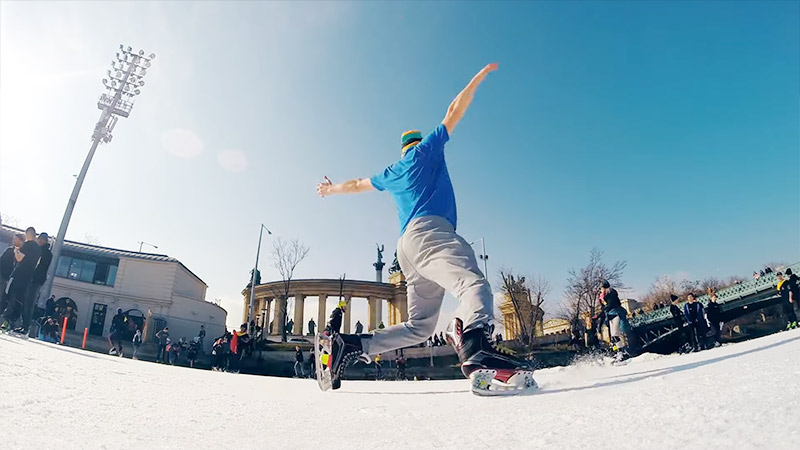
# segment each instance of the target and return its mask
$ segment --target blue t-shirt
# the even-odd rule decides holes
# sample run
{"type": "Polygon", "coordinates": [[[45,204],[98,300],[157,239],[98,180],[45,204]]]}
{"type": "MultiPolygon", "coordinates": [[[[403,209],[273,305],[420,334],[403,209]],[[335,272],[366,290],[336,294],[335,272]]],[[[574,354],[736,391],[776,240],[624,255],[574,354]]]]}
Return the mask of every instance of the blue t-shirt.
{"type": "Polygon", "coordinates": [[[444,156],[444,147],[449,138],[446,127],[441,123],[417,145],[407,150],[402,159],[370,178],[371,183],[375,189],[390,191],[396,203],[402,233],[410,221],[416,218],[429,215],[436,215],[444,218],[456,228],[457,217],[455,197],[444,156]]]}

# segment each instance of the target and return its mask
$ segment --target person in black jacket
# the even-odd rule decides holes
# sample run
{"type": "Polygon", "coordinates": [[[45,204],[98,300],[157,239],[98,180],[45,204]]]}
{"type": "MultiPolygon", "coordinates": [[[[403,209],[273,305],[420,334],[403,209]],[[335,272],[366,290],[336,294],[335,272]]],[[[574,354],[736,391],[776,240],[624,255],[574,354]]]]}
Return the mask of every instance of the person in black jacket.
{"type": "Polygon", "coordinates": [[[684,315],[682,309],[677,305],[679,297],[671,293],[670,298],[671,302],[669,308],[672,318],[673,325],[678,329],[678,349],[682,352],[684,348],[691,340],[691,336],[689,330],[684,328],[684,315]]]}
{"type": "Polygon", "coordinates": [[[295,362],[294,367],[295,377],[300,378],[305,378],[305,374],[303,365],[304,361],[303,355],[302,351],[299,346],[295,346],[295,362]]]}
{"type": "Polygon", "coordinates": [[[781,301],[784,312],[787,318],[787,324],[786,329],[797,328],[797,316],[794,310],[794,304],[797,300],[794,297],[788,281],[784,277],[782,272],[777,272],[776,275],[778,280],[777,289],[781,297],[781,301]]]}
{"type": "MultiPolygon", "coordinates": [[[[28,227],[25,233],[25,241],[19,249],[15,249],[15,259],[17,263],[11,275],[11,282],[7,289],[8,299],[8,305],[3,313],[4,323],[2,327],[10,330],[18,318],[23,315],[23,322],[21,327],[14,329],[16,333],[27,334],[31,319],[27,302],[27,294],[37,264],[41,255],[41,248],[35,240],[37,235],[34,227],[28,227]]],[[[30,309],[32,313],[32,304],[30,309]]]]}
{"type": "Polygon", "coordinates": [[[707,324],[702,304],[696,301],[694,294],[690,292],[687,296],[688,303],[684,304],[684,314],[691,333],[691,340],[690,342],[695,352],[701,350],[704,338],[707,331],[707,324]]]}
{"type": "Polygon", "coordinates": [[[791,268],[787,268],[785,271],[785,275],[788,277],[787,282],[789,286],[791,303],[792,303],[795,309],[798,309],[800,302],[800,279],[797,274],[793,273],[791,268]]]}
{"type": "Polygon", "coordinates": [[[7,299],[8,295],[6,293],[7,287],[17,262],[15,258],[15,249],[19,249],[22,245],[24,241],[24,234],[15,234],[12,245],[7,248],[0,257],[0,315],[7,308],[7,299]]]}
{"type": "Polygon", "coordinates": [[[723,323],[721,307],[717,301],[716,293],[710,291],[710,297],[709,302],[706,308],[706,315],[709,323],[714,334],[715,346],[721,345],[721,331],[723,323]]]}
{"type": "Polygon", "coordinates": [[[625,338],[625,343],[617,344],[618,348],[626,347],[627,353],[631,355],[638,353],[639,349],[638,339],[633,330],[627,318],[627,311],[622,306],[617,291],[611,287],[609,281],[605,280],[601,283],[600,300],[603,305],[603,312],[605,313],[610,329],[615,328],[612,324],[618,321],[619,330],[625,338]]]}
{"type": "Polygon", "coordinates": [[[39,297],[41,289],[47,278],[47,273],[52,260],[52,253],[50,249],[49,238],[48,234],[43,232],[37,238],[37,242],[41,249],[41,254],[37,265],[34,271],[31,281],[31,285],[28,289],[28,297],[26,301],[26,307],[31,309],[25,312],[29,316],[28,323],[31,317],[37,319],[42,316],[44,312],[39,297]]]}

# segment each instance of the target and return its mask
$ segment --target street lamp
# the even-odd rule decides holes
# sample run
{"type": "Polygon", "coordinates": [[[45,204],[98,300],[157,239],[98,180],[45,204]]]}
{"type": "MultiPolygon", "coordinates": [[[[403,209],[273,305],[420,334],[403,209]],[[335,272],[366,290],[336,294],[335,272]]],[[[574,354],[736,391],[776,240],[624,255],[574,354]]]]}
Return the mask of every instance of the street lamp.
{"type": "MultiPolygon", "coordinates": [[[[484,268],[484,277],[488,279],[489,276],[488,271],[487,260],[488,262],[488,255],[486,254],[485,247],[485,241],[483,237],[482,236],[479,240],[481,241],[482,247],[482,254],[479,255],[479,260],[480,258],[483,262],[484,268]]],[[[475,241],[469,243],[469,245],[474,245],[475,241]]]]}
{"type": "Polygon", "coordinates": [[[145,244],[150,246],[156,249],[158,249],[158,246],[148,243],[144,241],[137,241],[139,244],[139,253],[143,252],[142,251],[142,246],[145,244]]]}
{"type": "Polygon", "coordinates": [[[120,51],[116,55],[116,59],[111,62],[112,69],[107,71],[107,77],[102,80],[106,92],[101,95],[96,105],[101,111],[100,117],[94,128],[92,136],[92,144],[75,184],[67,205],[52,252],[54,264],[50,264],[47,276],[46,286],[43,290],[44,298],[50,297],[55,274],[67,229],[82,185],[95,151],[100,143],[109,143],[112,139],[112,132],[119,117],[128,117],[133,107],[133,97],[141,93],[140,89],[144,84],[142,78],[146,75],[145,67],[149,67],[156,54],[144,57],[144,52],[133,53],[131,47],[125,48],[120,44],[120,51]]]}
{"type": "Polygon", "coordinates": [[[251,288],[250,303],[249,310],[246,323],[249,324],[253,317],[255,305],[254,292],[256,281],[256,276],[261,245],[263,233],[265,229],[269,235],[272,235],[271,231],[262,223],[260,229],[258,246],[256,258],[254,268],[252,272],[251,283],[251,288]]]}

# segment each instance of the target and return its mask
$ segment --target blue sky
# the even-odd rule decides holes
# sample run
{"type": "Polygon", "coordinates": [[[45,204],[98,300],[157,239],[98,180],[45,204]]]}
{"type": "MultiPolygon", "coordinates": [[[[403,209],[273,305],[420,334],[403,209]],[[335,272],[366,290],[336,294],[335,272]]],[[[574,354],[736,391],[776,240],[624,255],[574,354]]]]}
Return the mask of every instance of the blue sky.
{"type": "MultiPolygon", "coordinates": [[[[410,128],[429,130],[439,124],[450,101],[484,63],[500,62],[500,70],[489,76],[446,149],[459,208],[459,232],[469,240],[485,236],[492,282],[499,266],[546,276],[554,287],[545,309],[556,311],[569,268],[584,265],[593,246],[604,250],[607,261],[628,260],[624,281],[640,296],[658,275],[694,278],[747,274],[767,261],[800,262],[800,8],[797,2],[574,2],[374,2],[225,2],[122,3],[10,2],[0,3],[0,212],[55,235],[99,113],[94,102],[102,90],[100,82],[120,42],[158,54],[132,114],[117,125],[112,143],[99,149],[85,182],[67,236],[74,240],[94,236],[104,245],[135,250],[142,239],[182,261],[209,284],[208,299],[221,298],[232,326],[241,319],[241,295],[253,262],[261,221],[283,238],[298,238],[312,248],[296,276],[372,279],[376,242],[385,244],[390,261],[398,234],[394,205],[386,193],[318,199],[313,186],[325,174],[335,181],[373,175],[399,156],[399,133],[410,128]]],[[[261,265],[264,280],[278,277],[264,256],[261,265]]],[[[454,313],[456,300],[446,300],[441,324],[454,313]]],[[[354,306],[354,319],[366,317],[366,303],[354,306]]],[[[315,306],[307,300],[307,318],[315,306]]]]}

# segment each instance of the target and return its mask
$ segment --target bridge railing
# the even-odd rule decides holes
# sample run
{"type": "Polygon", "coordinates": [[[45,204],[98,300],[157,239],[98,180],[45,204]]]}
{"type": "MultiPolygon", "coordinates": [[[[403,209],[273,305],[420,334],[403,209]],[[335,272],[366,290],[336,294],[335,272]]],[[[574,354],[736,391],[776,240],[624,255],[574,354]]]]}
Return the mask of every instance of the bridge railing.
{"type": "MultiPolygon", "coordinates": [[[[737,284],[722,289],[717,292],[717,302],[723,304],[775,288],[777,282],[777,278],[774,272],[760,277],[760,278],[737,284]]],[[[633,327],[641,326],[658,322],[673,318],[668,307],[639,315],[629,321],[633,327]]],[[[709,303],[709,294],[705,294],[696,298],[705,306],[709,303]]],[[[786,266],[796,273],[800,272],[800,262],[786,266]]],[[[686,301],[677,304],[682,308],[686,301]]]]}

